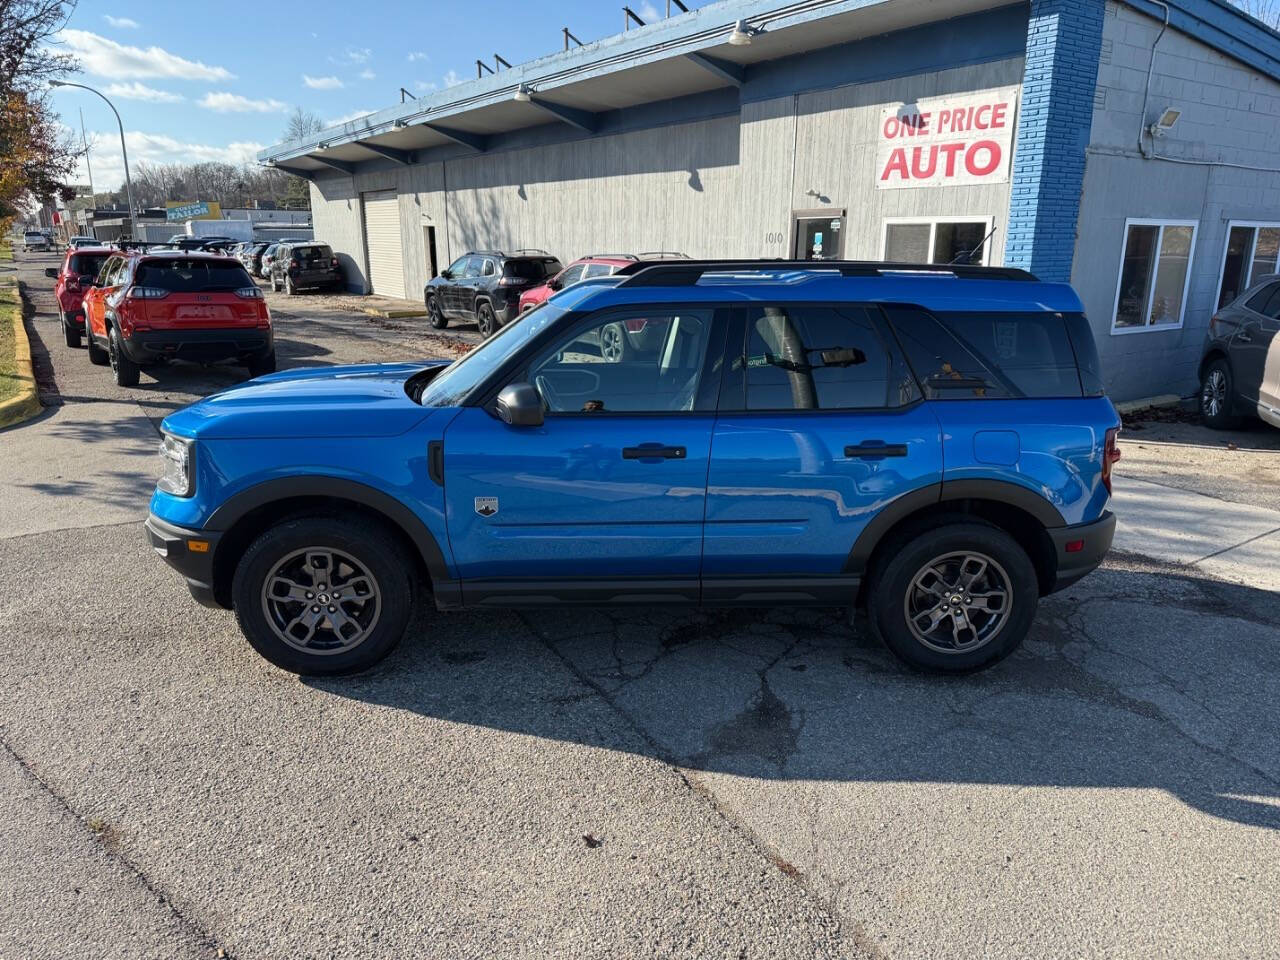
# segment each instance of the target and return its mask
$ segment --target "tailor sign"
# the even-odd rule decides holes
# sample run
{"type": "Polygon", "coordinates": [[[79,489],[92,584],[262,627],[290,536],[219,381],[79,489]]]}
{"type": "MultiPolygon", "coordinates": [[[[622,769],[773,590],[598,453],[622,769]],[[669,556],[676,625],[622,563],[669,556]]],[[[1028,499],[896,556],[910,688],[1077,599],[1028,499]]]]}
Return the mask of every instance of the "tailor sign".
{"type": "Polygon", "coordinates": [[[967,94],[924,98],[909,104],[891,104],[882,109],[877,136],[876,185],[880,190],[1009,182],[1018,90],[1017,86],[967,94]]]}
{"type": "Polygon", "coordinates": [[[202,201],[182,203],[182,202],[167,202],[166,219],[170,221],[185,221],[195,219],[221,219],[220,205],[216,202],[206,202],[202,201]]]}

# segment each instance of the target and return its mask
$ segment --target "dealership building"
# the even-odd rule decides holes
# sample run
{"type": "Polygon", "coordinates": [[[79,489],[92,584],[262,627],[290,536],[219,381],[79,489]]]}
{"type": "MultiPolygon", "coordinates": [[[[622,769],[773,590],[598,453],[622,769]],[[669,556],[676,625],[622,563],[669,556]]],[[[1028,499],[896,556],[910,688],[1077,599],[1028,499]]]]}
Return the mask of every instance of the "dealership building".
{"type": "Polygon", "coordinates": [[[969,262],[1024,267],[1045,280],[1072,282],[1092,322],[1109,390],[1117,401],[1191,392],[1206,328],[1215,308],[1276,267],[1280,252],[1280,35],[1221,0],[1032,0],[1031,4],[966,0],[722,0],[620,33],[494,73],[261,152],[260,160],[310,179],[315,237],[334,246],[352,289],[419,300],[427,280],[469,250],[545,249],[565,261],[598,251],[682,251],[692,256],[969,262]]]}

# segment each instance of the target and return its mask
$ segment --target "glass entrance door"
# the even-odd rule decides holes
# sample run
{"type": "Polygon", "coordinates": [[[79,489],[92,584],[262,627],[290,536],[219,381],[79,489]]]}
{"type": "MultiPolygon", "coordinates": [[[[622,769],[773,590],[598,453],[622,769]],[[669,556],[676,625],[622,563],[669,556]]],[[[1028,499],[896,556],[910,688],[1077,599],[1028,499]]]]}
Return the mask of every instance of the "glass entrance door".
{"type": "Polygon", "coordinates": [[[843,238],[845,222],[843,211],[836,211],[834,215],[794,214],[793,257],[798,260],[838,260],[843,258],[843,238]]]}

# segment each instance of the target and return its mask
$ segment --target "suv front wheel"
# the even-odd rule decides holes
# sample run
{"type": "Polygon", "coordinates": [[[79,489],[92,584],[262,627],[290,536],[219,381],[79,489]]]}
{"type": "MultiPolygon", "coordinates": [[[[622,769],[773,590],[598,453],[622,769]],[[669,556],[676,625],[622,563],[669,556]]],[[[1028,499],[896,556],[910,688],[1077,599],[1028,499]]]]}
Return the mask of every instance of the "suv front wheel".
{"type": "Polygon", "coordinates": [[[232,603],[239,625],[252,646],[275,665],[292,672],[309,675],[344,674],[369,668],[391,653],[408,627],[412,606],[411,559],[395,539],[381,527],[328,517],[306,517],[282,522],[263,533],[249,547],[236,568],[232,582],[232,603]]]}
{"type": "Polygon", "coordinates": [[[901,539],[890,546],[868,583],[868,612],[873,630],[897,657],[916,669],[933,672],[960,673],[982,669],[1004,658],[1021,644],[1033,622],[1039,598],[1038,580],[1033,564],[1024,549],[1003,530],[976,520],[957,519],[901,539]]]}
{"type": "Polygon", "coordinates": [[[1211,362],[1205,369],[1202,380],[1200,398],[1201,413],[1207,425],[1214,429],[1228,429],[1238,424],[1238,420],[1232,413],[1233,408],[1232,399],[1234,389],[1230,367],[1224,358],[1219,357],[1211,362]]]}

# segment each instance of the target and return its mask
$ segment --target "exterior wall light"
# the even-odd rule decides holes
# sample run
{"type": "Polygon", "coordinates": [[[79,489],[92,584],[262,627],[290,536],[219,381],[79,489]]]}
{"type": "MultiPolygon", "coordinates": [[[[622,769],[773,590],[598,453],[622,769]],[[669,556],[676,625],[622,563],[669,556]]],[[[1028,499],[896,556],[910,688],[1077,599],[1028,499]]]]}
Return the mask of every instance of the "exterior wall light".
{"type": "Polygon", "coordinates": [[[736,20],[735,25],[728,38],[728,44],[736,46],[746,46],[751,44],[754,36],[760,32],[757,28],[753,28],[744,20],[736,20]]]}
{"type": "Polygon", "coordinates": [[[526,83],[520,83],[513,96],[514,101],[518,102],[527,103],[531,101],[532,97],[532,91],[526,83]]]}
{"type": "Polygon", "coordinates": [[[1161,114],[1158,120],[1150,125],[1148,132],[1152,138],[1162,137],[1172,130],[1180,117],[1180,111],[1172,107],[1167,107],[1161,114]]]}

